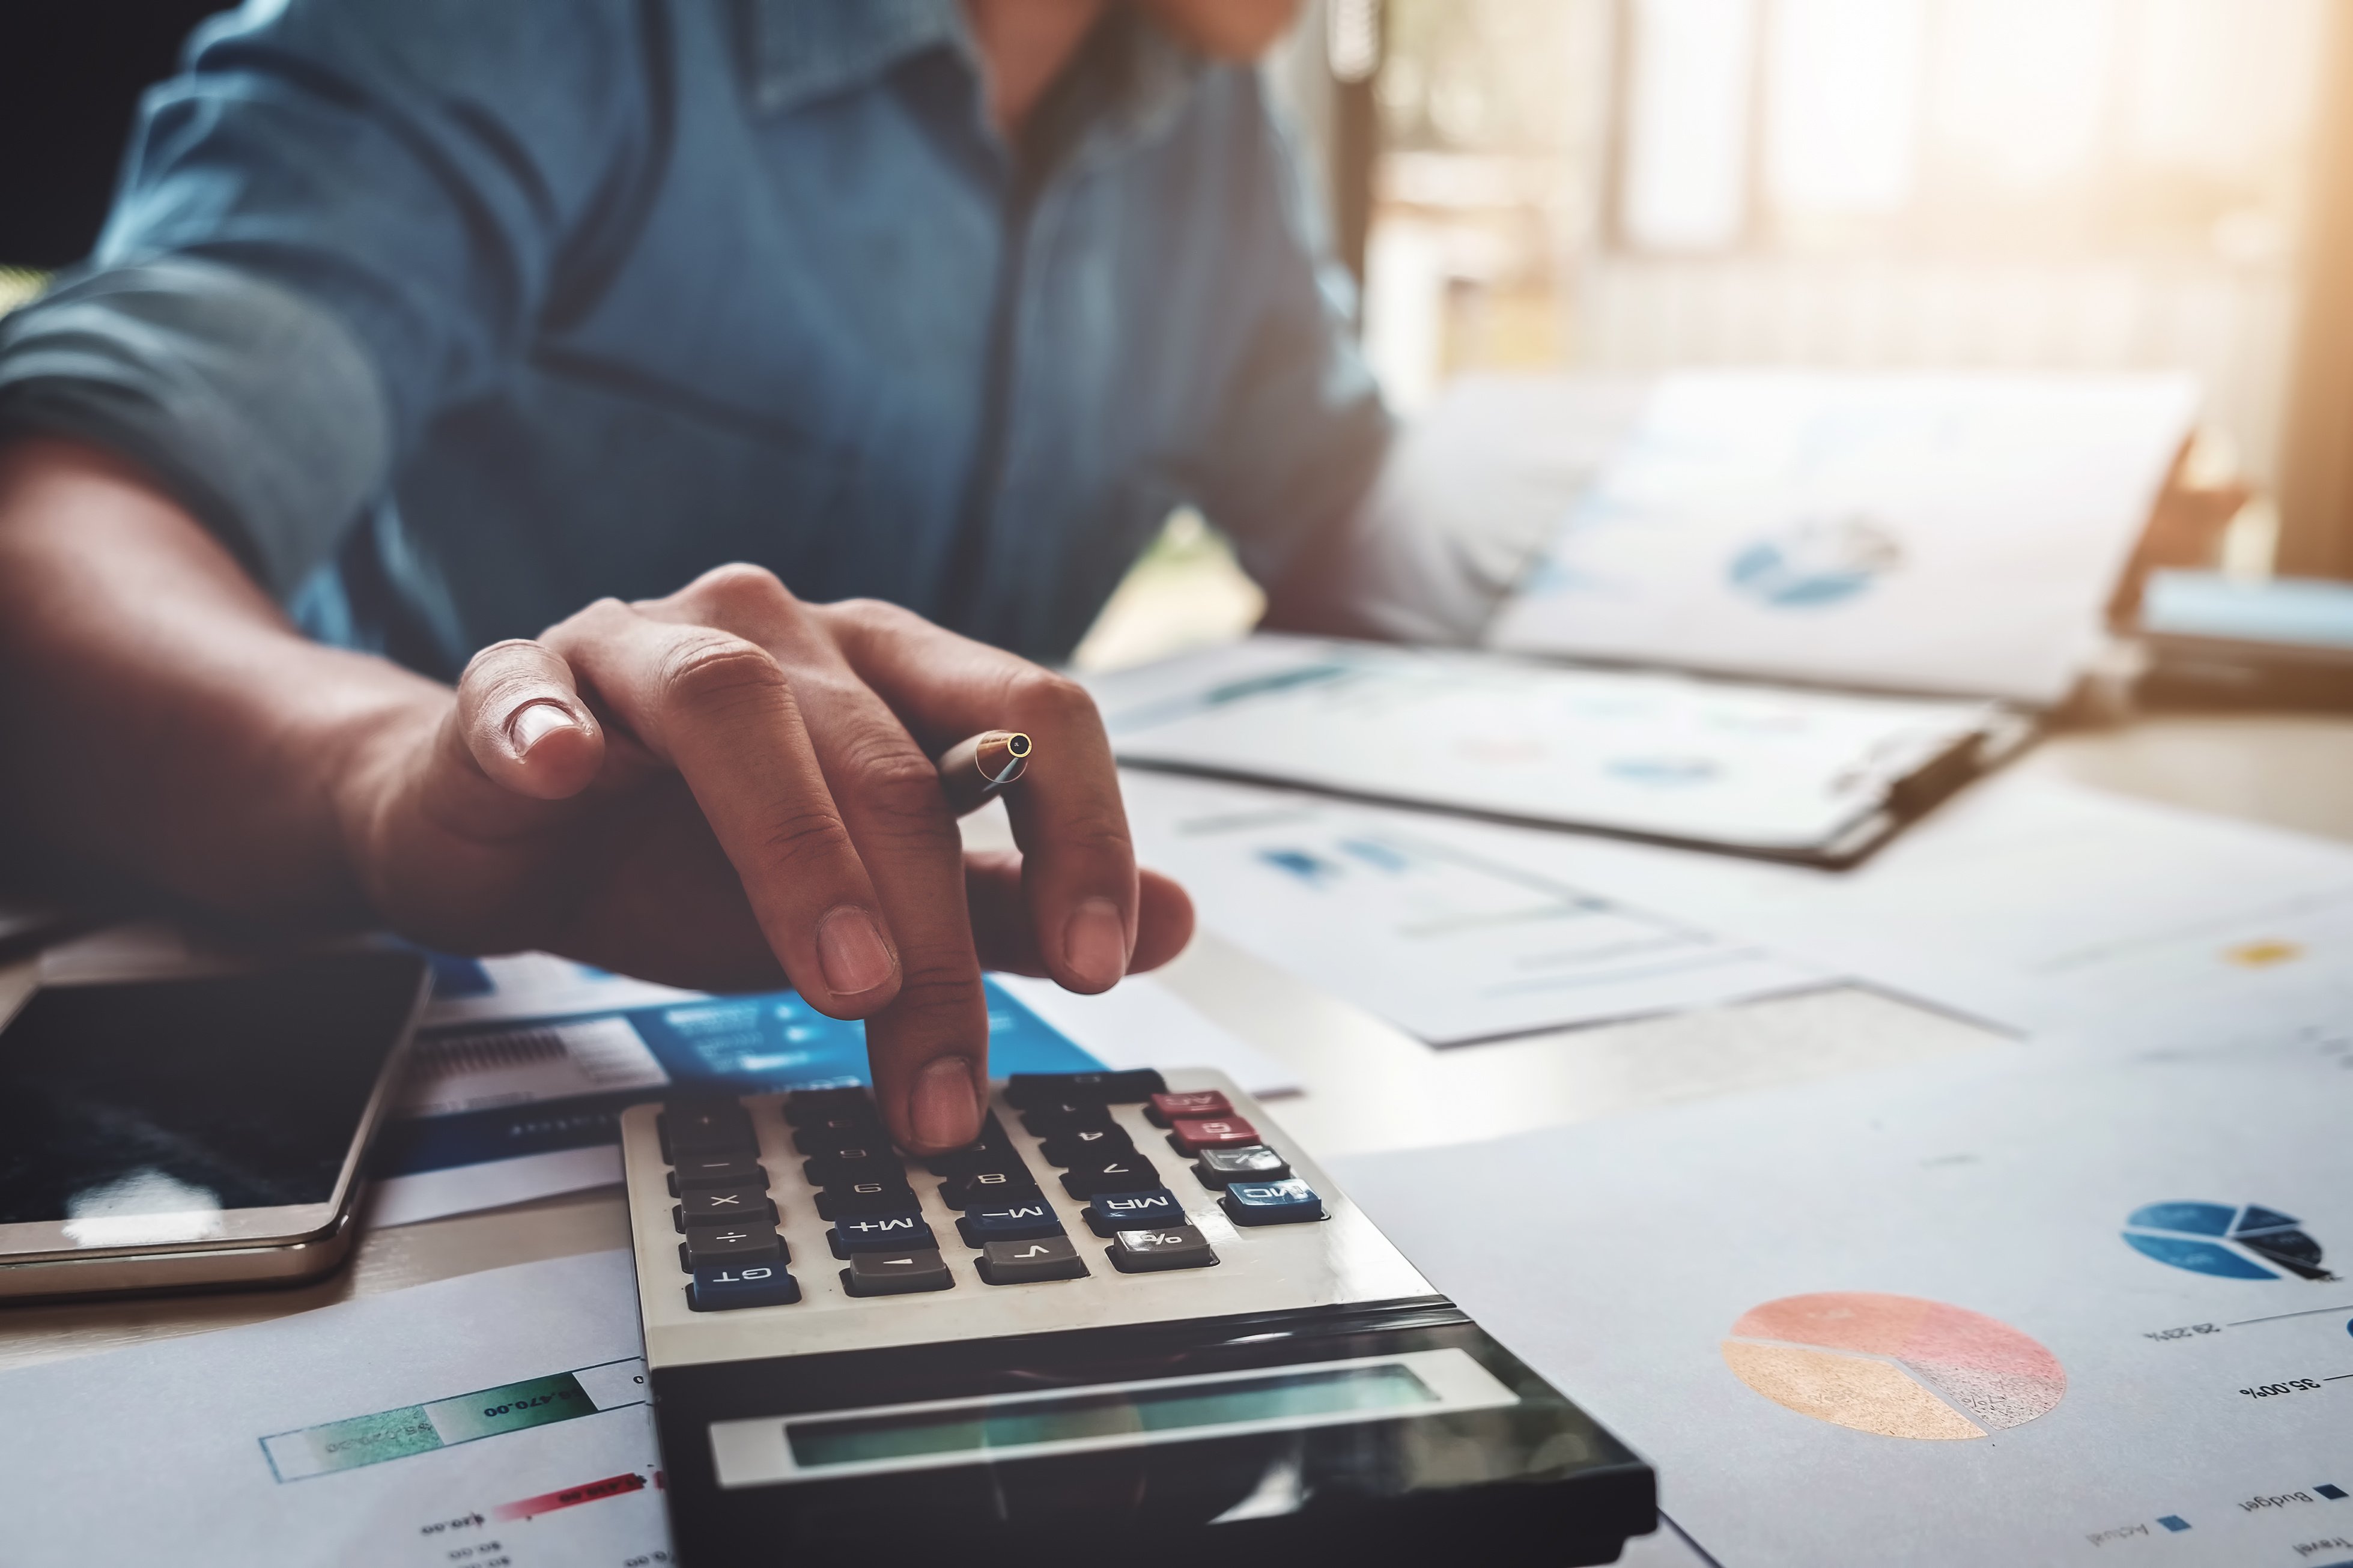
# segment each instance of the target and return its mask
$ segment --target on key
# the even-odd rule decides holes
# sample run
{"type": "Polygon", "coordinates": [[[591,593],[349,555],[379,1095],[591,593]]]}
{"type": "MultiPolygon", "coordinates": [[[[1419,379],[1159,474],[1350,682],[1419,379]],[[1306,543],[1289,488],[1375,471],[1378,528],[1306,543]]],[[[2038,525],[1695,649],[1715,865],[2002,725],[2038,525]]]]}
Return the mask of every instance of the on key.
{"type": "Polygon", "coordinates": [[[679,1247],[682,1269],[690,1273],[709,1266],[772,1262],[781,1264],[790,1261],[785,1245],[771,1224],[699,1226],[690,1227],[679,1247]]]}
{"type": "Polygon", "coordinates": [[[839,1275],[844,1288],[850,1295],[860,1297],[950,1289],[954,1282],[947,1266],[936,1249],[911,1249],[854,1254],[839,1275]]]}
{"type": "Polygon", "coordinates": [[[674,1209],[674,1225],[682,1232],[692,1226],[716,1224],[764,1222],[774,1225],[777,1212],[764,1188],[738,1187],[734,1188],[689,1188],[681,1196],[681,1201],[674,1209]]]}
{"type": "Polygon", "coordinates": [[[1234,1181],[1276,1181],[1291,1177],[1291,1169],[1280,1153],[1260,1143],[1231,1148],[1204,1148],[1198,1156],[1197,1170],[1204,1184],[1220,1188],[1234,1181]]]}
{"type": "Polygon", "coordinates": [[[1183,1153],[1192,1156],[1206,1148],[1229,1148],[1261,1143],[1261,1136],[1249,1121],[1238,1116],[1209,1119],[1176,1119],[1172,1123],[1169,1142],[1183,1153]]]}
{"type": "Polygon", "coordinates": [[[725,1156],[682,1158],[669,1176],[669,1187],[672,1196],[690,1187],[756,1187],[765,1190],[768,1184],[767,1173],[757,1162],[748,1158],[725,1156]]]}
{"type": "Polygon", "coordinates": [[[802,1298],[797,1282],[779,1265],[763,1264],[698,1268],[685,1290],[691,1310],[710,1311],[794,1304],[802,1298]]]}
{"type": "Polygon", "coordinates": [[[1084,1213],[1090,1226],[1098,1236],[1110,1237],[1119,1231],[1185,1223],[1184,1210],[1173,1194],[1165,1189],[1124,1193],[1096,1194],[1084,1213]]]}
{"type": "Polygon", "coordinates": [[[1100,1193],[1133,1193],[1158,1189],[1163,1186],[1158,1173],[1147,1160],[1132,1152],[1091,1161],[1070,1170],[1062,1179],[1066,1189],[1073,1197],[1091,1198],[1100,1193]]]}
{"type": "Polygon", "coordinates": [[[1319,1220],[1324,1218],[1324,1200],[1303,1181],[1294,1178],[1272,1182],[1230,1182],[1220,1203],[1225,1212],[1239,1226],[1266,1226],[1319,1220]]]}
{"type": "Polygon", "coordinates": [[[936,1248],[936,1241],[932,1229],[918,1212],[840,1219],[828,1234],[830,1247],[837,1257],[846,1258],[858,1252],[936,1248]]]}
{"type": "Polygon", "coordinates": [[[1023,1240],[1063,1234],[1063,1226],[1052,1208],[1041,1199],[968,1209],[958,1220],[958,1229],[965,1245],[977,1248],[997,1240],[1023,1240]]]}
{"type": "Polygon", "coordinates": [[[1144,1230],[1124,1230],[1117,1233],[1107,1253],[1114,1267],[1124,1272],[1148,1272],[1209,1267],[1220,1261],[1199,1229],[1187,1224],[1144,1230]]]}
{"type": "Polygon", "coordinates": [[[1201,1091],[1157,1093],[1152,1096],[1145,1115],[1156,1126],[1168,1127],[1174,1120],[1225,1117],[1233,1114],[1233,1107],[1220,1091],[1201,1091]]]}
{"type": "Polygon", "coordinates": [[[1011,1074],[1008,1079],[1005,1093],[1007,1101],[1018,1109],[1061,1100],[1130,1103],[1143,1101],[1167,1087],[1159,1073],[1152,1068],[1123,1071],[1098,1071],[1056,1074],[1011,1074]]]}
{"type": "Polygon", "coordinates": [[[1039,1189],[1027,1170],[1016,1167],[985,1171],[943,1182],[939,1189],[942,1201],[952,1208],[964,1209],[995,1205],[1017,1199],[1036,1197],[1039,1189]]]}
{"type": "Polygon", "coordinates": [[[998,1286],[1084,1278],[1090,1271],[1067,1236],[1057,1236],[1024,1241],[1001,1241],[987,1243],[975,1265],[985,1283],[998,1286]]]}
{"type": "Polygon", "coordinates": [[[1067,1167],[1089,1163],[1098,1159],[1134,1152],[1132,1140],[1124,1131],[1115,1127],[1080,1130],[1046,1140],[1040,1148],[1044,1157],[1051,1164],[1067,1167]]]}

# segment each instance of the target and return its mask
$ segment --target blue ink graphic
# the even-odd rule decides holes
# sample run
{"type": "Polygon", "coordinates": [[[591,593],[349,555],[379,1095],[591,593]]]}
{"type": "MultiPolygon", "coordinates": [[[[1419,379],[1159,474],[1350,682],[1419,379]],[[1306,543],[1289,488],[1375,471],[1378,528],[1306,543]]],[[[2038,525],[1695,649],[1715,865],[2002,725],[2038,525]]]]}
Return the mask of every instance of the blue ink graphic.
{"type": "Polygon", "coordinates": [[[2255,1205],[2238,1206],[2203,1202],[2170,1202],[2146,1205],[2128,1215],[2123,1239],[2142,1255],[2171,1267],[2220,1278],[2275,1280],[2284,1273],[2313,1281],[2333,1281],[2337,1277],[2324,1267],[2321,1245],[2299,1228],[2301,1222],[2282,1211],[2255,1205]]]}
{"type": "Polygon", "coordinates": [[[1864,515],[1804,519],[1777,535],[1752,543],[1734,557],[1728,574],[1733,585],[1767,605],[1789,609],[1817,608],[1850,600],[1902,563],[1903,552],[1885,526],[1864,515]]]}
{"type": "Polygon", "coordinates": [[[1606,764],[1606,770],[1614,776],[1634,783],[1659,787],[1686,786],[1708,782],[1718,775],[1717,763],[1704,757],[1667,757],[1620,758],[1606,764]]]}

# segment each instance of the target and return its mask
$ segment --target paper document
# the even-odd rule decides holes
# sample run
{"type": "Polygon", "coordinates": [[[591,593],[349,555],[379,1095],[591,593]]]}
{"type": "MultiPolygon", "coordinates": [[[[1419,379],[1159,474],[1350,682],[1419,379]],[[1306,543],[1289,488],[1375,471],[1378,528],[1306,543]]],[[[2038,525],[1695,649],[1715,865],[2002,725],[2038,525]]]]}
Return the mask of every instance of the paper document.
{"type": "Polygon", "coordinates": [[[618,1251],[494,1269],[253,1325],[0,1374],[1,1560],[15,1564],[171,1563],[182,1568],[306,1568],[326,1563],[364,1568],[429,1568],[503,1563],[517,1568],[617,1568],[668,1561],[670,1547],[628,1254],[618,1251]]]}
{"type": "Polygon", "coordinates": [[[1312,787],[1352,796],[1789,856],[1852,854],[1887,829],[1890,789],[2000,724],[1991,704],[1841,696],[1705,681],[1674,674],[1558,668],[1476,654],[1266,636],[1098,679],[1092,684],[1121,761],[1145,766],[1312,787]]]}
{"type": "MultiPolygon", "coordinates": [[[[628,1105],[676,1089],[741,1093],[869,1081],[863,1025],[820,1015],[795,993],[717,996],[647,984],[545,954],[532,953],[481,960],[435,957],[436,990],[395,1115],[379,1142],[370,1219],[391,1226],[617,1183],[621,1179],[614,1117],[628,1105]]],[[[991,1073],[1068,1071],[1111,1066],[1208,1065],[1225,1069],[1254,1093],[1294,1088],[1284,1068],[1207,1020],[1146,976],[1131,979],[1101,998],[1069,998],[1049,984],[989,975],[991,1073]],[[1136,1060],[1140,1041],[1161,1053],[1136,1060]]]]}
{"type": "Polygon", "coordinates": [[[1980,782],[1853,870],[1834,873],[1602,840],[1448,822],[1420,827],[1452,845],[1616,898],[1634,900],[1728,937],[1767,942],[1789,958],[2016,1030],[2077,1026],[2127,1005],[2227,1001],[2249,1009],[2333,973],[2353,987],[2353,847],[2028,774],[2011,773],[1980,782]]]}
{"type": "Polygon", "coordinates": [[[1927,375],[1728,372],[1678,374],[1662,381],[1637,433],[1571,512],[1547,556],[1498,616],[1489,640],[1503,648],[1895,689],[1956,692],[2049,705],[2063,699],[2099,645],[2105,607],[2198,410],[2197,385],[2184,376],[1927,375]]]}
{"type": "Polygon", "coordinates": [[[2353,1034],[2342,1017],[2211,1050],[2193,1037],[2138,1035],[2139,1052],[2013,1049],[1480,1145],[1340,1159],[1337,1177],[1439,1289],[1660,1468],[1662,1506],[1722,1563],[1754,1568],[1842,1563],[2319,1564],[2353,1559],[2353,1144],[2342,1135],[2353,1068],[2353,1034]]]}
{"type": "Polygon", "coordinates": [[[1820,985],[1826,977],[1749,942],[1721,941],[1697,927],[1550,879],[1506,858],[1481,857],[1425,830],[1428,819],[1406,812],[1377,812],[1298,794],[1128,772],[1122,785],[1141,858],[1183,881],[1208,924],[1238,944],[1437,1045],[1462,1044],[1595,1021],[1701,1006],[1820,985]]]}

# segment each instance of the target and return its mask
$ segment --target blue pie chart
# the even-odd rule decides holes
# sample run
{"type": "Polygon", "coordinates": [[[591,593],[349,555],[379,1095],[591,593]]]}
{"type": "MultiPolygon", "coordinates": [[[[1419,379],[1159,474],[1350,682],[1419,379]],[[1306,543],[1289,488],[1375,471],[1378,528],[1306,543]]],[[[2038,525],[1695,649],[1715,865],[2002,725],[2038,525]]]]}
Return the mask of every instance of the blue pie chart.
{"type": "Polygon", "coordinates": [[[2141,1255],[2174,1268],[2221,1278],[2253,1280],[2278,1279],[2287,1275],[2308,1280],[2333,1280],[2337,1277],[2324,1267],[2321,1245],[2301,1228],[2301,1221],[2279,1210],[2257,1205],[2240,1205],[2182,1200],[2145,1205],[2129,1215],[2122,1238],[2141,1255]]]}

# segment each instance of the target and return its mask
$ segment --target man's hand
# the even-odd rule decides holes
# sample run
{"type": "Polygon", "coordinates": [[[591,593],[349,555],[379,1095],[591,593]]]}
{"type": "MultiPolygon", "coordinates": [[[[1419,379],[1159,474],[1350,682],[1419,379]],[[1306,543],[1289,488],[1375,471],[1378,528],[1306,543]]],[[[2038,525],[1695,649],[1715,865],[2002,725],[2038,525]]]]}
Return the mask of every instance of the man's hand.
{"type": "Polygon", "coordinates": [[[878,1100],[895,1136],[920,1152],[967,1142],[978,1131],[987,1032],[980,968],[1018,969],[1090,993],[1172,957],[1190,937],[1191,907],[1173,882],[1135,868],[1107,742],[1092,701],[1071,681],[880,603],[803,604],[764,570],[723,567],[664,600],[595,604],[533,640],[498,644],[475,657],[455,690],[299,637],[202,528],[120,462],[68,443],[45,441],[0,455],[0,800],[63,850],[111,863],[205,902],[282,918],[323,912],[381,921],[426,943],[466,952],[546,948],[647,977],[712,989],[790,983],[826,1014],[866,1020],[878,1100]],[[971,732],[1016,728],[1035,737],[1038,762],[1007,799],[1020,854],[966,858],[930,759],[971,732]]]}
{"type": "Polygon", "coordinates": [[[1094,993],[1175,954],[1190,934],[1190,906],[1173,882],[1137,874],[1104,731],[1089,697],[1071,681],[879,602],[804,605],[765,570],[731,565],[658,601],[596,603],[533,640],[498,644],[476,655],[430,734],[395,731],[369,749],[352,781],[349,838],[368,900],[400,931],[459,952],[541,947],[702,988],[774,984],[778,970],[820,1012],[866,1020],[878,1098],[901,1140],[920,1150],[953,1147],[976,1136],[985,1089],[987,1024],[981,965],[1048,975],[1073,991],[1094,993]],[[931,758],[968,733],[999,726],[1030,732],[1040,761],[1008,801],[1022,855],[966,860],[931,758]]]}

